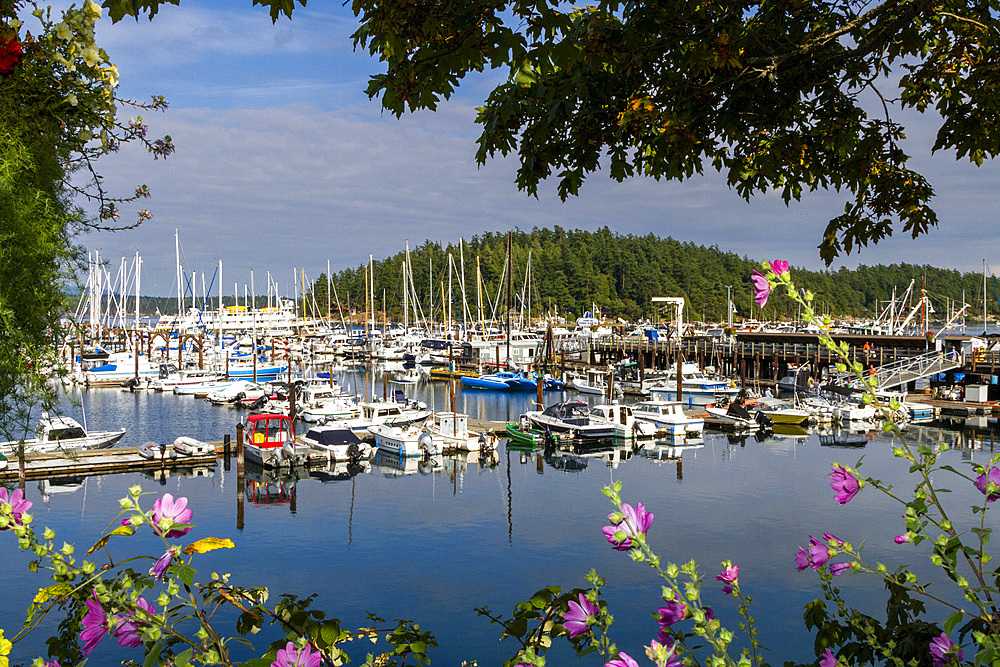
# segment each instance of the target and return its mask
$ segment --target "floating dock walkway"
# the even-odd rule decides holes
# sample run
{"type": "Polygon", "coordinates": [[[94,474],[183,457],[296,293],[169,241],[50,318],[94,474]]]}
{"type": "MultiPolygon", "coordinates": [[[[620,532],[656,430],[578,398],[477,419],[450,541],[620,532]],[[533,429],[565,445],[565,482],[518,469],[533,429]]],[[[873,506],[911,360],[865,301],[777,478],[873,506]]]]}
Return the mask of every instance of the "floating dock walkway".
{"type": "MultiPolygon", "coordinates": [[[[39,479],[65,477],[77,477],[104,474],[149,470],[170,469],[180,469],[215,465],[222,450],[218,443],[210,443],[216,445],[216,453],[189,457],[147,459],[139,455],[138,447],[100,449],[62,454],[33,455],[24,462],[25,479],[39,479]]],[[[0,482],[17,481],[19,477],[18,459],[10,457],[8,469],[0,471],[0,482]]]]}

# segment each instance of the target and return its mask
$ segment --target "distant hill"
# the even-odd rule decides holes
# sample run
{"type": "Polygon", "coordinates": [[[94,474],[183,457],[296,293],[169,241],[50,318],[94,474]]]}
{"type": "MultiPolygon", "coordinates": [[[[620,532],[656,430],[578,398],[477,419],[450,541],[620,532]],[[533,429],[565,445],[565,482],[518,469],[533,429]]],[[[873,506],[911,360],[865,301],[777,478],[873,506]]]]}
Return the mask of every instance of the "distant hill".
{"type": "MultiPolygon", "coordinates": [[[[773,319],[795,315],[795,306],[785,296],[774,295],[763,312],[752,300],[751,271],[760,268],[759,259],[650,234],[643,236],[623,235],[604,228],[596,231],[566,230],[560,227],[513,232],[512,308],[520,311],[523,300],[529,302],[532,316],[553,312],[572,320],[596,306],[605,318],[659,318],[650,298],[656,296],[685,296],[687,304],[685,320],[725,320],[726,286],[730,285],[737,318],[773,319]],[[530,253],[530,289],[526,289],[525,273],[530,253]]],[[[895,288],[899,297],[914,279],[914,303],[922,284],[932,299],[935,319],[942,319],[964,299],[973,305],[966,317],[982,317],[983,275],[922,265],[894,264],[825,271],[814,271],[792,267],[796,284],[817,294],[817,309],[834,317],[870,317],[884,309],[895,288]]],[[[485,232],[466,241],[463,246],[426,241],[411,250],[412,282],[425,316],[440,319],[450,284],[452,318],[463,320],[462,273],[464,255],[465,300],[474,319],[480,292],[485,315],[503,312],[507,233],[485,232]],[[481,291],[476,291],[477,266],[481,277],[481,291]]],[[[382,311],[383,297],[391,318],[401,319],[403,251],[374,263],[376,310],[382,311]]],[[[334,273],[333,286],[344,310],[365,311],[365,265],[334,273]]],[[[305,298],[307,311],[321,311],[327,300],[327,281],[324,273],[315,282],[305,298]]],[[[176,297],[142,297],[142,313],[176,313],[176,297]]],[[[997,293],[992,283],[988,287],[988,307],[991,314],[999,313],[997,293]]],[[[215,298],[208,298],[209,308],[217,308],[215,298]]],[[[257,305],[266,304],[266,297],[256,297],[257,305]]],[[[225,297],[224,304],[233,305],[233,297],[225,297]]]]}
{"type": "MultiPolygon", "coordinates": [[[[620,316],[629,320],[658,316],[650,298],[657,296],[685,296],[687,303],[685,319],[725,321],[727,288],[729,284],[738,318],[771,319],[795,315],[795,306],[788,298],[777,295],[769,301],[764,312],[752,301],[751,271],[760,267],[759,259],[650,234],[644,236],[622,235],[605,227],[595,232],[557,228],[513,232],[513,307],[520,310],[526,268],[530,251],[530,302],[532,315],[557,312],[570,320],[597,306],[605,318],[620,316]]],[[[913,303],[919,295],[922,281],[931,299],[938,320],[964,298],[974,306],[966,317],[981,317],[983,284],[980,274],[909,264],[894,264],[833,271],[814,271],[791,267],[796,284],[817,294],[817,309],[835,316],[870,317],[884,308],[896,287],[898,298],[915,279],[913,303]]],[[[467,240],[463,248],[427,241],[410,251],[413,283],[426,314],[429,288],[433,282],[435,316],[440,319],[443,287],[448,292],[448,253],[456,266],[451,281],[453,318],[461,318],[461,258],[464,253],[465,295],[474,317],[477,301],[476,276],[477,264],[482,277],[484,309],[488,316],[500,290],[507,251],[507,234],[486,232],[467,240]]],[[[374,263],[376,306],[381,311],[383,289],[389,313],[398,315],[402,306],[403,251],[389,258],[374,263]]],[[[352,307],[364,309],[364,266],[335,273],[332,280],[343,305],[349,293],[352,307]]],[[[327,298],[325,274],[315,282],[315,301],[321,305],[327,298]]],[[[998,313],[998,301],[990,285],[989,311],[998,313]]]]}

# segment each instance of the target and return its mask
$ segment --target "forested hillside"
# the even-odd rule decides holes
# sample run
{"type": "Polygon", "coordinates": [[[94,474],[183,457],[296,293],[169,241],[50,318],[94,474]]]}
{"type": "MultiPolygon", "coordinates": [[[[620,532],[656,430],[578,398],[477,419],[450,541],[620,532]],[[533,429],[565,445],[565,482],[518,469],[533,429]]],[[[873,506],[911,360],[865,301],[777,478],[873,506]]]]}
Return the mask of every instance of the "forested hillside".
{"type": "MultiPolygon", "coordinates": [[[[606,316],[632,320],[656,316],[652,296],[685,296],[687,303],[686,319],[725,320],[726,285],[730,285],[738,317],[775,318],[795,314],[788,299],[775,296],[763,311],[752,302],[751,270],[758,269],[760,260],[780,257],[751,258],[709,247],[654,236],[620,235],[605,227],[595,232],[557,228],[513,232],[512,306],[519,310],[530,253],[530,303],[532,316],[550,312],[574,319],[595,305],[606,316]]],[[[891,298],[894,286],[900,297],[912,279],[917,297],[923,282],[939,319],[964,298],[973,305],[970,315],[981,315],[983,295],[982,274],[907,264],[826,271],[811,271],[792,267],[797,285],[815,292],[819,309],[836,316],[871,316],[891,298]]],[[[460,318],[462,262],[464,256],[465,296],[473,314],[477,304],[477,264],[481,275],[484,309],[489,316],[492,301],[507,299],[501,285],[507,253],[508,234],[487,232],[465,241],[463,248],[427,241],[410,251],[413,281],[425,313],[431,301],[440,318],[442,298],[451,288],[453,315],[460,318]],[[453,265],[449,283],[449,254],[453,265]],[[433,299],[428,296],[433,285],[433,299]]],[[[383,291],[389,313],[399,316],[402,306],[402,267],[404,252],[374,263],[376,309],[381,310],[383,291]]],[[[341,306],[363,311],[365,266],[338,272],[332,278],[341,306]]],[[[309,298],[320,306],[328,300],[325,276],[319,277],[309,298]]],[[[989,285],[989,312],[997,312],[997,299],[989,285]]]]}
{"type": "MultiPolygon", "coordinates": [[[[606,318],[657,318],[652,296],[685,296],[687,303],[685,319],[724,321],[727,285],[731,287],[737,318],[773,319],[796,315],[788,299],[774,295],[763,312],[753,303],[750,276],[762,259],[775,260],[781,257],[751,258],[709,247],[654,236],[621,235],[606,228],[592,232],[557,228],[513,232],[513,252],[512,307],[520,311],[522,298],[529,303],[532,316],[555,313],[572,320],[596,306],[606,318]],[[530,254],[529,295],[524,283],[530,254]]],[[[811,271],[793,267],[796,284],[816,293],[819,309],[834,316],[871,317],[887,303],[896,287],[898,297],[914,279],[913,302],[924,284],[939,320],[964,299],[972,305],[969,316],[982,317],[983,275],[928,266],[895,264],[826,271],[811,271]]],[[[461,319],[463,257],[466,300],[474,317],[477,305],[477,264],[482,278],[481,296],[485,314],[500,313],[506,298],[504,273],[508,234],[487,232],[466,240],[462,246],[426,241],[410,250],[413,283],[426,318],[431,304],[438,320],[450,288],[453,317],[461,319]]],[[[376,309],[382,311],[383,294],[391,318],[402,319],[402,270],[404,251],[374,262],[376,309]]],[[[344,313],[365,311],[364,265],[333,274],[333,287],[344,313]]],[[[328,300],[327,277],[322,273],[306,296],[306,312],[321,312],[328,300]]],[[[142,312],[176,313],[176,297],[142,297],[142,312]]],[[[988,308],[993,315],[1000,311],[992,281],[988,287],[988,308]]],[[[209,298],[209,308],[218,307],[215,298],[209,298]]],[[[336,312],[338,300],[331,295],[332,308],[336,312]]],[[[230,306],[235,301],[228,295],[223,301],[230,306]]],[[[266,297],[257,296],[257,304],[266,303],[266,297]]]]}

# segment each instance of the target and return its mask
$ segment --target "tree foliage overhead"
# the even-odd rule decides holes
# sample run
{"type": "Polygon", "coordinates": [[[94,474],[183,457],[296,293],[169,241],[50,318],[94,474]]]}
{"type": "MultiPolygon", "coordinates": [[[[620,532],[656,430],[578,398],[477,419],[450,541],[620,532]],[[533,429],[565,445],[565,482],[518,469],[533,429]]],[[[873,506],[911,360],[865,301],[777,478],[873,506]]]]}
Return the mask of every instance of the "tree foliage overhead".
{"type": "MultiPolygon", "coordinates": [[[[993,127],[1000,101],[997,49],[1000,38],[1000,2],[931,0],[742,0],[603,0],[582,7],[534,0],[353,0],[351,7],[361,22],[353,40],[384,63],[385,71],[372,76],[366,92],[396,115],[415,109],[431,109],[454,93],[465,75],[498,67],[511,76],[491,92],[477,118],[482,128],[477,155],[480,163],[497,154],[518,154],[517,187],[535,195],[540,182],[554,176],[560,197],[578,194],[586,176],[603,167],[618,181],[638,174],[678,181],[715,168],[742,197],[777,190],[787,203],[809,190],[826,189],[844,193],[844,212],[828,222],[819,250],[825,261],[901,231],[916,237],[937,224],[931,183],[909,167],[900,115],[906,109],[937,114],[939,123],[933,148],[977,164],[998,154],[1000,135],[993,127]]],[[[120,14],[153,13],[162,0],[104,0],[120,14]]],[[[253,0],[270,8],[272,19],[293,13],[294,0],[253,0]]]]}

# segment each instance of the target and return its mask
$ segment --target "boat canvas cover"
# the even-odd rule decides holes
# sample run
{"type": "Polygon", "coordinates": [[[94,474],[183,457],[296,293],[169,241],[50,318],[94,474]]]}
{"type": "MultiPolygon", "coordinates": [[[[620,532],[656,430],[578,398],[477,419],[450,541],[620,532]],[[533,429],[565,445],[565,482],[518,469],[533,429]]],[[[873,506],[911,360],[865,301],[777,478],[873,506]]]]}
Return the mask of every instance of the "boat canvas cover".
{"type": "Polygon", "coordinates": [[[309,430],[305,437],[310,440],[322,445],[331,446],[358,444],[362,442],[358,436],[349,429],[343,428],[318,428],[309,430]]]}

